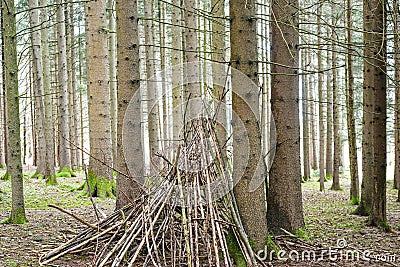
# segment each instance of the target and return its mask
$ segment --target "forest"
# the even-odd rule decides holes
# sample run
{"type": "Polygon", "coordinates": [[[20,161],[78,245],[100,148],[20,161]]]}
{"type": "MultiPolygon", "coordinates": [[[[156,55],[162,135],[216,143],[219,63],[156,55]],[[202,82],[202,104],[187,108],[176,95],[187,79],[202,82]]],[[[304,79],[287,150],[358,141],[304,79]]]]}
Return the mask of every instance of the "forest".
{"type": "Polygon", "coordinates": [[[83,0],[0,0],[1,51],[0,86],[0,267],[51,266],[189,266],[400,266],[400,4],[398,0],[83,0]]]}

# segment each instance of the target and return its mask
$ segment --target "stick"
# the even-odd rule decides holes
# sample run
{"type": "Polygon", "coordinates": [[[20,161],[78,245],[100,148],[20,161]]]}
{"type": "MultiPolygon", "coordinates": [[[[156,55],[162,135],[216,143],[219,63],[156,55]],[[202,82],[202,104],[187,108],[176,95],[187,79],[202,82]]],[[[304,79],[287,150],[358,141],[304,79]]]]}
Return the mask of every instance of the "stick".
{"type": "Polygon", "coordinates": [[[98,229],[97,226],[94,225],[87,222],[83,219],[74,214],[73,213],[62,208],[52,204],[48,204],[48,207],[51,207],[56,209],[60,211],[69,215],[83,224],[87,225],[89,227],[94,229],[98,229]]]}

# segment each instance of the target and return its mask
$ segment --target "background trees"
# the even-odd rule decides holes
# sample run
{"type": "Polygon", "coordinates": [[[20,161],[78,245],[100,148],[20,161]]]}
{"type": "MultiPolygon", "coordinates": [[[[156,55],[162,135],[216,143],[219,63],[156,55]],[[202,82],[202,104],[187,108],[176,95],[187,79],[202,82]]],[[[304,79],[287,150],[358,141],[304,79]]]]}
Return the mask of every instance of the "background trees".
{"type": "MultiPolygon", "coordinates": [[[[60,172],[67,176],[74,173],[67,168],[79,169],[89,165],[91,175],[103,177],[107,183],[113,179],[113,165],[117,174],[117,207],[122,206],[142,193],[129,172],[122,146],[123,120],[128,103],[134,94],[143,93],[136,107],[142,114],[133,121],[141,150],[130,154],[131,158],[149,168],[149,158],[168,150],[166,145],[183,138],[178,129],[185,116],[184,100],[198,97],[215,109],[216,98],[221,98],[228,106],[227,121],[232,111],[237,112],[247,124],[251,155],[246,175],[255,171],[254,155],[264,153],[266,166],[272,166],[267,158],[277,152],[268,178],[268,169],[262,169],[266,183],[255,192],[247,192],[246,177],[234,188],[245,227],[260,246],[267,233],[266,203],[271,230],[283,226],[292,231],[303,227],[300,178],[315,180],[319,176],[320,190],[324,192],[333,175],[332,189],[341,189],[340,179],[351,177],[350,201],[359,205],[356,213],[371,216],[371,224],[386,220],[384,215],[385,175],[398,188],[399,174],[398,88],[399,80],[398,0],[388,1],[384,10],[381,2],[353,0],[323,2],[314,0],[281,2],[260,0],[247,2],[218,0],[186,1],[161,1],[116,2],[116,33],[114,29],[114,5],[112,1],[88,2],[86,17],[83,4],[61,0],[39,2],[32,0],[28,2],[19,1],[15,7],[19,21],[13,41],[17,42],[19,84],[16,102],[8,93],[14,85],[7,81],[10,70],[5,66],[9,57],[6,32],[13,30],[6,20],[14,16],[9,9],[3,15],[2,82],[0,104],[0,165],[11,165],[11,148],[5,149],[12,140],[10,129],[16,121],[21,128],[21,163],[38,166],[37,173],[45,176],[49,184],[56,184],[55,171],[67,167],[60,172]],[[223,90],[236,87],[228,77],[226,88],[215,86],[211,73],[216,70],[206,64],[200,69],[192,70],[192,74],[201,76],[201,84],[182,86],[177,81],[188,74],[178,70],[166,79],[156,73],[167,66],[188,62],[218,62],[242,71],[261,89],[259,95],[250,95],[248,100],[260,103],[259,119],[251,118],[244,102],[223,90]],[[149,94],[137,91],[146,81],[158,88],[149,94]],[[18,118],[8,111],[15,103],[21,106],[18,118]],[[271,112],[276,122],[276,145],[274,140],[271,112]],[[157,104],[149,111],[147,104],[151,99],[157,104]],[[360,194],[359,176],[362,180],[360,194]]],[[[230,157],[232,140],[243,134],[227,129],[220,132],[223,150],[230,157]]],[[[91,183],[91,191],[110,196],[112,184],[107,185],[107,193],[101,193],[101,184],[91,183]]],[[[238,159],[233,156],[233,168],[238,159]]]]}

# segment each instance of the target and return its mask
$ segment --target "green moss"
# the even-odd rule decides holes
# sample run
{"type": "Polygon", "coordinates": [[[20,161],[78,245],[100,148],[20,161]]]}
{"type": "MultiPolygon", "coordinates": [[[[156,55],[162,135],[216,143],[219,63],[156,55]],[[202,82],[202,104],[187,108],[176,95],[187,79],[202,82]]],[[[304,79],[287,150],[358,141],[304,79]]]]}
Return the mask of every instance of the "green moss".
{"type": "Polygon", "coordinates": [[[89,170],[88,173],[88,177],[89,187],[87,183],[87,182],[83,183],[85,184],[78,189],[83,189],[82,195],[85,196],[89,196],[104,198],[107,197],[114,197],[115,195],[115,191],[116,185],[114,180],[111,180],[105,177],[99,177],[94,174],[93,171],[89,170]],[[90,196],[89,194],[89,189],[90,187],[90,196]]]}
{"type": "Polygon", "coordinates": [[[230,255],[233,259],[237,267],[246,267],[246,261],[243,255],[240,247],[232,230],[229,230],[228,235],[227,233],[226,239],[227,243],[228,251],[230,255]]]}
{"type": "Polygon", "coordinates": [[[28,222],[25,215],[25,210],[23,209],[15,209],[17,210],[12,210],[9,218],[8,218],[4,221],[0,223],[2,224],[24,224],[28,222]]]}
{"type": "Polygon", "coordinates": [[[268,252],[271,251],[275,251],[277,253],[280,249],[275,243],[272,239],[272,237],[268,234],[266,238],[265,246],[266,246],[268,252]]]}
{"type": "Polygon", "coordinates": [[[62,177],[67,178],[71,178],[72,176],[70,172],[59,172],[56,174],[56,178],[62,177]]]}
{"type": "Polygon", "coordinates": [[[4,165],[0,164],[0,169],[2,169],[6,168],[4,165]]]}
{"type": "Polygon", "coordinates": [[[292,233],[295,235],[304,240],[309,240],[308,233],[306,229],[304,228],[300,228],[296,230],[292,233]]]}
{"type": "Polygon", "coordinates": [[[44,177],[44,175],[40,173],[36,172],[32,175],[31,174],[31,178],[43,179],[44,177]]]}
{"type": "MultiPolygon", "coordinates": [[[[60,170],[59,170],[57,174],[60,173],[69,173],[70,175],[70,177],[76,177],[76,175],[74,171],[69,167],[67,166],[62,167],[60,170]]],[[[66,176],[59,176],[62,177],[68,177],[66,176]]]]}
{"type": "Polygon", "coordinates": [[[386,221],[381,221],[379,226],[385,230],[387,230],[391,229],[391,228],[388,222],[386,221]]]}
{"type": "Polygon", "coordinates": [[[325,181],[332,180],[333,179],[333,175],[331,174],[327,174],[324,179],[325,181]]]}
{"type": "Polygon", "coordinates": [[[6,173],[3,173],[5,174],[1,176],[0,179],[1,180],[6,181],[10,180],[11,177],[10,176],[7,171],[6,173]]]}
{"type": "Polygon", "coordinates": [[[350,200],[351,204],[354,205],[359,205],[360,203],[360,199],[357,197],[352,196],[350,200]]]}
{"type": "Polygon", "coordinates": [[[56,177],[57,179],[57,176],[49,175],[47,176],[46,177],[46,185],[57,185],[58,183],[56,177]]]}

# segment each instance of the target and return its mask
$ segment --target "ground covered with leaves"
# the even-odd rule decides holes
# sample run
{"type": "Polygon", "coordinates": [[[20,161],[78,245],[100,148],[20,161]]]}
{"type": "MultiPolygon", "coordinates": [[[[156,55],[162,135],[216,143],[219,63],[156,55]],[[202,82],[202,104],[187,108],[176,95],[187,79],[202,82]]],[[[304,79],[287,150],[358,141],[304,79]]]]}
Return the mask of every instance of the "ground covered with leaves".
{"type": "MultiPolygon", "coordinates": [[[[285,250],[280,256],[281,260],[277,260],[276,255],[272,266],[400,266],[400,236],[397,232],[400,225],[400,203],[395,202],[397,191],[392,188],[392,181],[388,181],[388,222],[394,231],[387,233],[382,230],[365,226],[366,218],[350,214],[355,208],[348,199],[349,193],[349,179],[341,180],[343,190],[339,191],[327,190],[323,192],[318,192],[319,184],[316,176],[310,181],[302,184],[306,229],[295,233],[311,247],[305,246],[303,253],[296,254],[285,250]],[[315,257],[312,250],[316,248],[315,257]],[[330,254],[329,249],[335,252],[330,254]]],[[[45,252],[61,244],[86,227],[72,217],[47,206],[52,204],[68,210],[92,223],[96,221],[94,211],[90,199],[82,196],[82,192],[74,190],[84,182],[84,174],[78,172],[78,176],[70,178],[59,178],[59,184],[55,186],[46,186],[45,181],[28,177],[33,173],[26,169],[25,181],[25,195],[28,223],[23,225],[0,225],[0,267],[17,266],[38,266],[38,257],[45,252]]],[[[11,204],[11,196],[10,181],[0,181],[0,222],[8,217],[11,204]]],[[[90,253],[84,252],[73,255],[68,255],[57,261],[57,266],[91,266],[91,260],[90,253]]],[[[95,201],[100,209],[109,214],[113,211],[114,199],[96,199],[95,201]]],[[[326,188],[330,187],[332,181],[327,181],[326,188]]]]}

